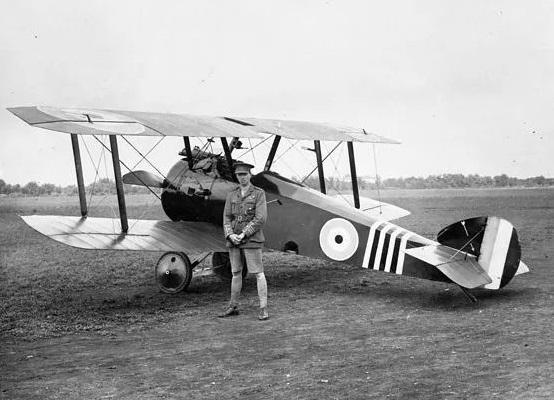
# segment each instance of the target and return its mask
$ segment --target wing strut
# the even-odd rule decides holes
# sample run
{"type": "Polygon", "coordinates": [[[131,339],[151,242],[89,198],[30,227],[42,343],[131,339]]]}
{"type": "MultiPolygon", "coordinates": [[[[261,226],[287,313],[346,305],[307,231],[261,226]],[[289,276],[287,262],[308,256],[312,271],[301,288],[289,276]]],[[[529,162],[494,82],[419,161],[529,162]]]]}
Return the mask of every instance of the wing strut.
{"type": "Polygon", "coordinates": [[[124,233],[128,233],[128,223],[126,210],[125,199],[123,188],[118,150],[117,139],[116,135],[109,135],[111,152],[114,172],[116,187],[119,209],[120,218],[122,231],[124,233]]]}
{"type": "Polygon", "coordinates": [[[360,209],[360,203],[358,185],[356,169],[354,151],[353,142],[348,140],[347,144],[349,157],[350,168],[351,174],[352,188],[354,200],[354,204],[355,208],[360,209]]]}
{"type": "Polygon", "coordinates": [[[236,181],[236,178],[233,172],[233,162],[230,148],[229,147],[226,137],[221,137],[221,141],[226,158],[227,163],[230,171],[233,177],[233,180],[236,181]]]}
{"type": "Polygon", "coordinates": [[[71,139],[73,151],[76,174],[78,187],[79,201],[80,199],[81,216],[86,217],[88,213],[87,206],[85,189],[83,177],[83,172],[80,153],[78,138],[77,134],[71,134],[71,139]]]}
{"type": "Polygon", "coordinates": [[[242,142],[241,142],[239,137],[233,137],[229,146],[231,153],[235,148],[239,149],[242,148],[242,142]]]}
{"type": "Polygon", "coordinates": [[[185,154],[187,158],[187,159],[189,170],[192,170],[193,166],[193,160],[191,147],[190,140],[188,136],[183,136],[185,148],[185,154]]]}
{"type": "Polygon", "coordinates": [[[276,134],[266,162],[264,167],[264,171],[269,171],[273,162],[279,144],[281,139],[281,136],[277,135],[276,134]]]}
{"type": "Polygon", "coordinates": [[[320,141],[315,139],[314,144],[314,148],[316,155],[316,159],[319,179],[320,187],[320,191],[324,194],[326,194],[325,180],[324,173],[322,156],[321,149],[320,141]]]}

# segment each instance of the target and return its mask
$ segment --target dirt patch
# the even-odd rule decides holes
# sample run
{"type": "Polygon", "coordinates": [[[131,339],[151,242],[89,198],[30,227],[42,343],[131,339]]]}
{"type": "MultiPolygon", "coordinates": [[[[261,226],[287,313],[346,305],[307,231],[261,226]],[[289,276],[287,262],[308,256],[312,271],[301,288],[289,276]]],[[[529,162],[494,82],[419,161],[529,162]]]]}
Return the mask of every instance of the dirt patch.
{"type": "MultiPolygon", "coordinates": [[[[228,301],[228,286],[213,276],[194,279],[188,291],[171,297],[158,292],[153,281],[153,266],[159,254],[132,252],[102,252],[77,250],[49,240],[27,227],[8,205],[0,204],[0,322],[2,347],[0,351],[0,398],[203,398],[361,398],[512,398],[550,398],[553,391],[552,292],[552,214],[553,194],[535,196],[523,191],[523,197],[505,196],[498,198],[484,196],[399,198],[394,203],[414,212],[399,224],[432,237],[440,228],[460,218],[484,214],[501,215],[518,227],[526,262],[533,272],[517,278],[501,292],[476,291],[479,303],[471,305],[455,286],[402,277],[280,253],[264,254],[270,293],[270,321],[260,323],[257,319],[255,279],[246,280],[239,317],[221,320],[215,317],[228,301]]],[[[47,213],[70,213],[78,209],[70,200],[61,209],[39,203],[30,205],[47,213]]],[[[155,218],[161,212],[154,205],[145,211],[155,218]]],[[[26,203],[18,203],[18,212],[29,213],[26,203]]],[[[135,208],[137,213],[144,212],[144,206],[135,208]]]]}

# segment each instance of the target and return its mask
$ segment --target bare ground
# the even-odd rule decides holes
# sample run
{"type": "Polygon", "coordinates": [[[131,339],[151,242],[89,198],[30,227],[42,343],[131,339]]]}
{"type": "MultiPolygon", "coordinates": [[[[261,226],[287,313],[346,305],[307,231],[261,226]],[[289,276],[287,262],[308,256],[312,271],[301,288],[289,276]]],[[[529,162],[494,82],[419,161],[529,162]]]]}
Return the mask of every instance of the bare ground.
{"type": "MultiPolygon", "coordinates": [[[[519,230],[525,260],[533,272],[516,278],[500,292],[476,291],[479,302],[472,305],[455,286],[363,270],[358,267],[269,252],[264,257],[270,292],[270,321],[257,322],[255,279],[246,280],[240,316],[223,320],[216,318],[228,299],[228,285],[211,276],[194,279],[188,291],[174,296],[159,294],[154,284],[152,266],[160,254],[132,252],[106,252],[84,251],[56,244],[27,227],[16,213],[76,214],[75,199],[0,199],[0,330],[0,398],[146,398],[275,398],[279,399],[360,398],[546,399],[552,397],[554,368],[552,275],[554,203],[553,191],[525,191],[518,195],[510,192],[438,194],[427,192],[387,199],[414,212],[399,224],[432,237],[441,227],[460,218],[481,214],[496,214],[510,219],[519,230]]],[[[161,217],[160,209],[138,198],[129,200],[131,214],[161,217]]],[[[99,214],[111,215],[100,208],[99,214]]]]}

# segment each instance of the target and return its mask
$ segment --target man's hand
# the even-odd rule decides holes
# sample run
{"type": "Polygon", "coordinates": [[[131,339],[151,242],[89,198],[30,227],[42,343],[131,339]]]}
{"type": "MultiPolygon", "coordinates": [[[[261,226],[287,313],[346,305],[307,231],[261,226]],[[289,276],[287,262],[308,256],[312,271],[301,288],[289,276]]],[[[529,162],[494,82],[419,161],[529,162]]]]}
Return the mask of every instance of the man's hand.
{"type": "Polygon", "coordinates": [[[238,239],[240,238],[240,236],[236,234],[233,234],[229,235],[229,240],[235,245],[241,244],[240,243],[242,239],[238,239]]]}

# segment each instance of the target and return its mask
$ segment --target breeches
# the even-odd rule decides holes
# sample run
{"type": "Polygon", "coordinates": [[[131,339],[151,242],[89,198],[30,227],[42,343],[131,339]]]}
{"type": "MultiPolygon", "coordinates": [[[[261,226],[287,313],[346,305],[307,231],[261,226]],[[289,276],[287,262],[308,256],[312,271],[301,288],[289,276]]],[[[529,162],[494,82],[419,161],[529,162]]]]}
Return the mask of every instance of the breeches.
{"type": "Polygon", "coordinates": [[[247,268],[249,273],[263,273],[264,271],[262,261],[262,248],[243,248],[234,248],[229,248],[229,254],[231,265],[232,272],[235,273],[242,271],[243,267],[244,267],[241,255],[243,253],[247,268]]]}

